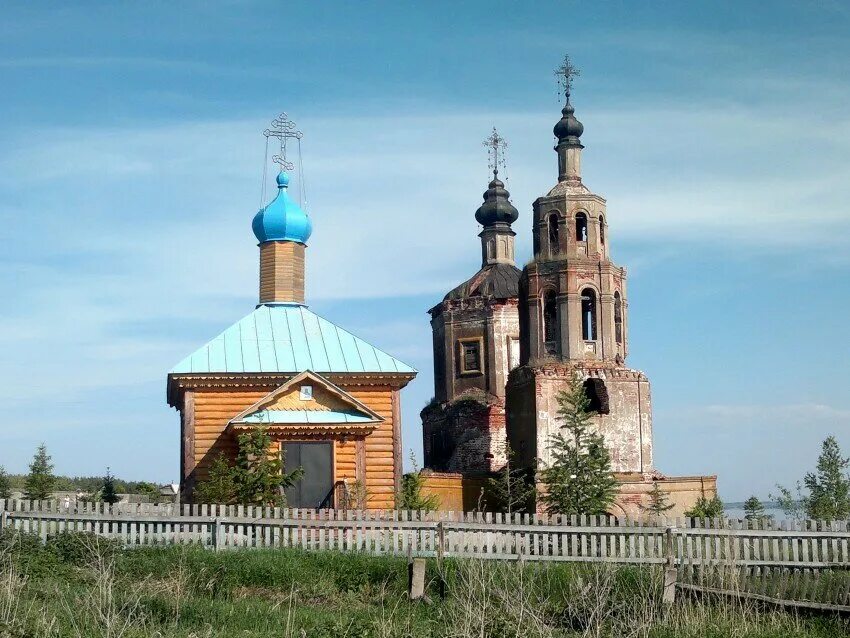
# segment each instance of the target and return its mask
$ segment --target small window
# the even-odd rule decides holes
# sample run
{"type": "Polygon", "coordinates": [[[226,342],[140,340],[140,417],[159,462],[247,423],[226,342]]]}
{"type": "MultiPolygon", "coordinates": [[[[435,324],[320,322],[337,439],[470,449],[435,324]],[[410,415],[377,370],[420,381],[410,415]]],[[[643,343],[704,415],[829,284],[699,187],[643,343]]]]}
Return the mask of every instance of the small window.
{"type": "Polygon", "coordinates": [[[582,332],[583,339],[586,341],[594,341],[597,339],[596,302],[596,294],[593,289],[587,288],[582,291],[581,296],[582,332]]]}
{"type": "Polygon", "coordinates": [[[544,295],[543,302],[544,346],[547,354],[557,354],[558,330],[558,318],[556,294],[554,290],[549,290],[544,295]]]}
{"type": "Polygon", "coordinates": [[[549,255],[553,257],[560,253],[559,238],[559,222],[557,213],[551,213],[548,217],[548,231],[549,255]]]}
{"type": "Polygon", "coordinates": [[[580,212],[575,215],[576,236],[576,240],[580,242],[587,242],[588,225],[586,213],[580,212]]]}
{"type": "Polygon", "coordinates": [[[482,341],[479,337],[474,339],[465,339],[459,340],[459,372],[461,375],[470,374],[480,374],[482,371],[482,341]]]}
{"type": "Polygon", "coordinates": [[[617,291],[614,295],[614,313],[615,333],[616,341],[619,345],[623,343],[623,329],[622,306],[622,300],[619,292],[617,291]]]}
{"type": "Polygon", "coordinates": [[[303,385],[300,387],[299,398],[302,401],[310,401],[313,397],[313,387],[310,385],[303,385]]]}
{"type": "Polygon", "coordinates": [[[601,214],[599,217],[599,232],[600,244],[603,245],[605,244],[605,224],[604,219],[601,214]]]}

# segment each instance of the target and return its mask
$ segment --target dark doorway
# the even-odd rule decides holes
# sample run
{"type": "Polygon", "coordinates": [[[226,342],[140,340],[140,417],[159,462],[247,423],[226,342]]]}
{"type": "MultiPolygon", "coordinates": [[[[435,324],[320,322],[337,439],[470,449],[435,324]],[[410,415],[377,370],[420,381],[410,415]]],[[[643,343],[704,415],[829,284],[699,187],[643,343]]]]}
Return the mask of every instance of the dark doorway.
{"type": "Polygon", "coordinates": [[[283,444],[284,460],[284,471],[289,472],[299,467],[303,468],[304,474],[301,480],[285,491],[288,507],[309,508],[322,508],[333,507],[333,493],[332,442],[294,442],[283,444]]]}

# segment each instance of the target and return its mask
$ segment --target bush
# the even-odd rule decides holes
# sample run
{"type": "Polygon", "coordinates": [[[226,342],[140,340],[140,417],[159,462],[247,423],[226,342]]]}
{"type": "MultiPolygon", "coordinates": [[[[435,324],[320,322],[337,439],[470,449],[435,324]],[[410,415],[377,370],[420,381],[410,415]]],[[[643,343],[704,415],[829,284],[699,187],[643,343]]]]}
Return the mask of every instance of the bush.
{"type": "Polygon", "coordinates": [[[83,532],[64,532],[48,539],[45,551],[52,551],[56,556],[58,560],[66,564],[81,567],[89,565],[96,559],[114,557],[121,547],[117,541],[101,537],[91,533],[83,532]]]}

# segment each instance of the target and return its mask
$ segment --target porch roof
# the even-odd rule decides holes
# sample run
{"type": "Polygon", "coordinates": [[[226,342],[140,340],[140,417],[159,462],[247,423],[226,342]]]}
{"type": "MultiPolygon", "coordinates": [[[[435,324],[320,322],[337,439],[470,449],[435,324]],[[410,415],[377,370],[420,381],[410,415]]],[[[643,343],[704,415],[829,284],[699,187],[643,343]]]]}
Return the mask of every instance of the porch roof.
{"type": "Polygon", "coordinates": [[[335,424],[343,423],[358,424],[379,423],[376,419],[359,411],[352,410],[346,411],[290,410],[262,410],[246,416],[238,420],[232,420],[233,424],[259,425],[264,424],[335,424]]]}

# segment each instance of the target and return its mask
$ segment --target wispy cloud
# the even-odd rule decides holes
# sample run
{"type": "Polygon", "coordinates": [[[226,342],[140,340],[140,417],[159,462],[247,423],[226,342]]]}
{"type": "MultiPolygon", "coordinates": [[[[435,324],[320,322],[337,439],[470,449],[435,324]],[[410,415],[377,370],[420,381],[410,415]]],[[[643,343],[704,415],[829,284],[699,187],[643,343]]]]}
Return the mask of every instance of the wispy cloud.
{"type": "Polygon", "coordinates": [[[850,427],[850,406],[838,406],[816,403],[793,403],[788,404],[739,405],[729,404],[719,404],[691,407],[666,411],[665,416],[683,423],[695,422],[711,424],[720,427],[733,427],[744,428],[756,425],[809,426],[816,424],[832,425],[837,431],[850,427]]]}

